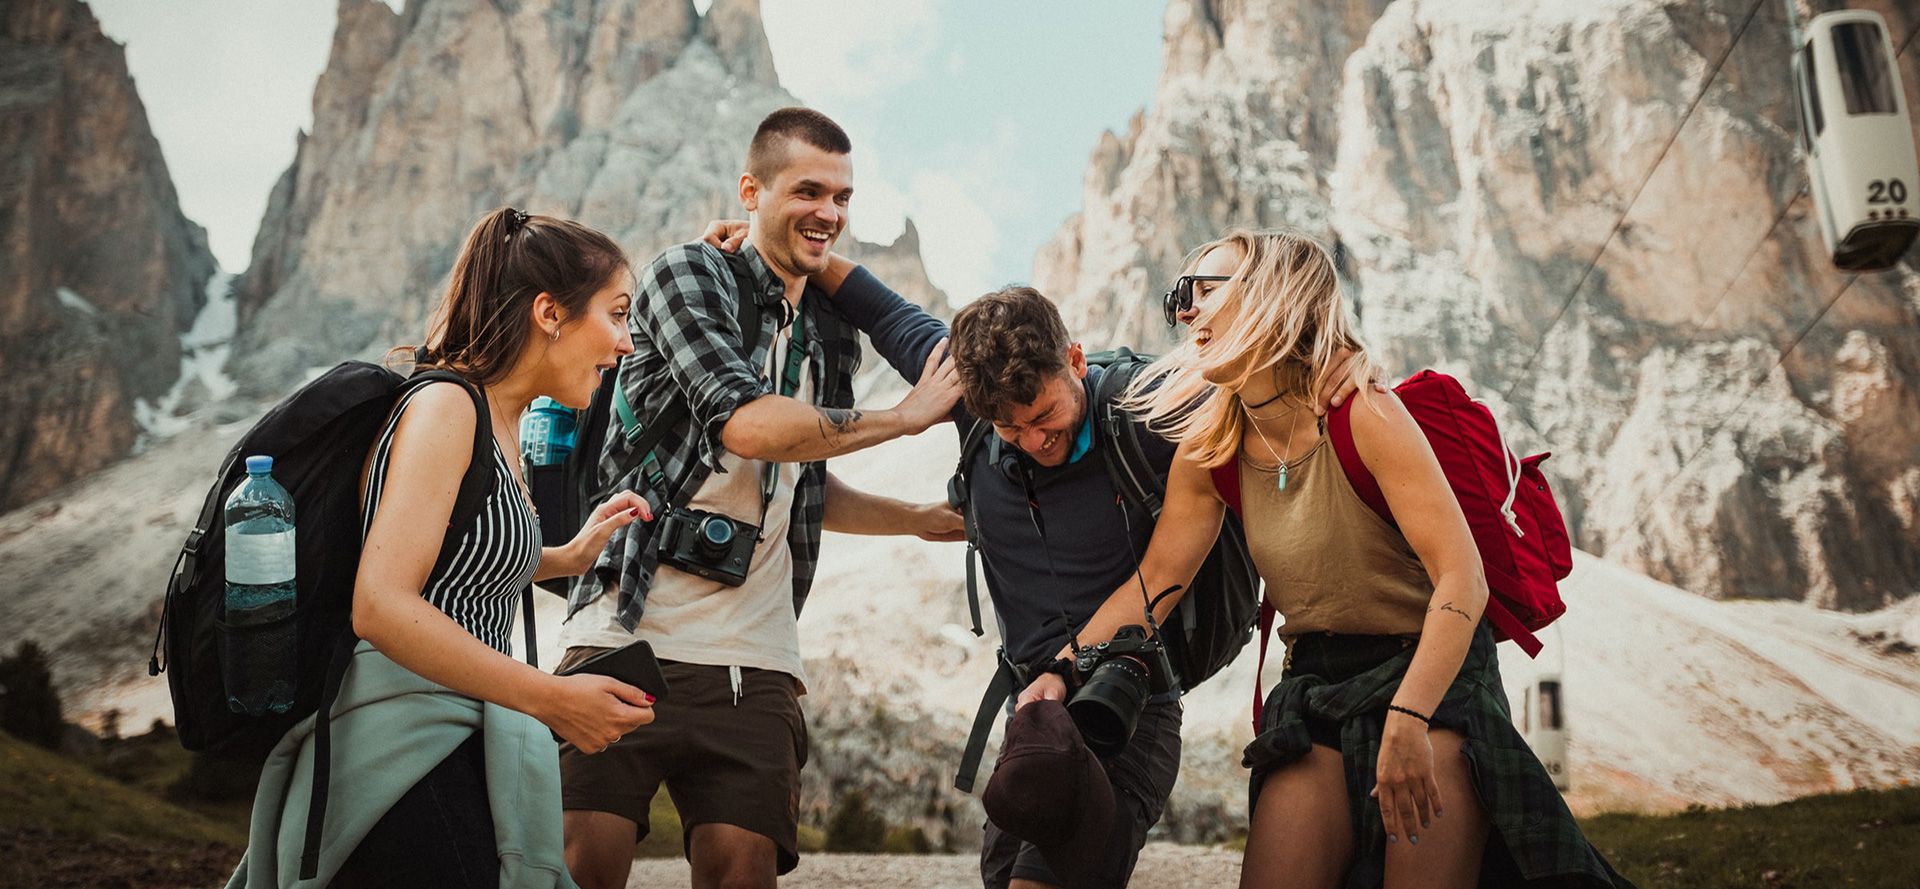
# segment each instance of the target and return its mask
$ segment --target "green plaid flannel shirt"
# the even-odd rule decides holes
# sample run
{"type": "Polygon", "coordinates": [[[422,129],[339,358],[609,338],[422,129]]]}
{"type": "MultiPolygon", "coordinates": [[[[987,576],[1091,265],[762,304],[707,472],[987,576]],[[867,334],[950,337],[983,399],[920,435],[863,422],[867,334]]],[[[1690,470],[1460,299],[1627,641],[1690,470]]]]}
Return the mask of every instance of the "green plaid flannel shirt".
{"type": "MultiPolygon", "coordinates": [[[[1547,885],[1631,888],[1586,839],[1548,773],[1512,723],[1491,632],[1482,625],[1457,676],[1432,716],[1433,725],[1462,733],[1472,780],[1494,831],[1503,840],[1522,879],[1547,885]]],[[[1386,713],[1418,647],[1410,645],[1381,664],[1343,681],[1329,681],[1317,675],[1288,673],[1271,692],[1263,712],[1261,732],[1245,749],[1243,765],[1253,770],[1250,792],[1255,801],[1267,774],[1306,755],[1312,743],[1306,721],[1309,716],[1338,723],[1355,851],[1345,889],[1374,889],[1383,885],[1386,839],[1378,801],[1372,798],[1386,713]]]]}
{"type": "MultiPolygon", "coordinates": [[[[621,361],[620,383],[643,423],[683,398],[691,408],[686,418],[667,431],[655,451],[668,483],[691,464],[686,490],[695,491],[722,465],[721,429],[742,404],[775,391],[775,382],[765,371],[784,303],[783,285],[751,245],[741,248],[753,275],[750,295],[763,306],[762,341],[744,345],[732,270],[721,251],[701,241],[669,247],[638,273],[639,291],[630,321],[636,351],[621,361]]],[[[619,620],[629,631],[638,625],[658,563],[655,522],[635,522],[615,532],[590,572],[570,588],[568,611],[570,617],[617,582],[619,620]]],[[[809,329],[806,345],[814,405],[847,409],[853,406],[853,380],[861,356],[856,332],[817,291],[810,291],[801,304],[809,329]]],[[[816,574],[824,507],[825,461],[804,464],[796,489],[787,538],[793,561],[793,600],[798,613],[816,574]]],[[[653,489],[614,416],[591,489],[601,489],[622,466],[631,466],[619,483],[645,497],[657,515],[673,493],[653,489]]]]}

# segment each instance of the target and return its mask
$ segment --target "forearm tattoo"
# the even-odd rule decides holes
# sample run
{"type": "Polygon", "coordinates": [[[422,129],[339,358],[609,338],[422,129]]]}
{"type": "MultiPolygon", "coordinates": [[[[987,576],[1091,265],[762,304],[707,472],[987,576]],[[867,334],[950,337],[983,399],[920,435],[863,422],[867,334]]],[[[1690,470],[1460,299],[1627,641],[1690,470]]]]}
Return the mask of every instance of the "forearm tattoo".
{"type": "Polygon", "coordinates": [[[1459,616],[1470,623],[1474,622],[1474,618],[1465,611],[1448,602],[1429,607],[1426,612],[1430,613],[1437,611],[1450,612],[1459,616]]]}
{"type": "Polygon", "coordinates": [[[824,440],[831,444],[837,444],[845,437],[851,434],[863,416],[863,412],[857,409],[842,409],[824,408],[819,410],[821,417],[819,421],[820,432],[824,440]]]}

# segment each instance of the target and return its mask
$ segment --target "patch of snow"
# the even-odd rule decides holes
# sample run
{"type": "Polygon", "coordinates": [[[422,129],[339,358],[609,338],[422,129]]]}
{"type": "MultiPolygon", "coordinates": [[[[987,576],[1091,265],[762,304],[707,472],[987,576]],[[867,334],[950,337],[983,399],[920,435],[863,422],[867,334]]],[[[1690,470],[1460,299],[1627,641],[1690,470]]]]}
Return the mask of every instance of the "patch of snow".
{"type": "Polygon", "coordinates": [[[99,316],[99,310],[86,298],[69,288],[63,286],[55,288],[55,295],[62,304],[68,308],[93,317],[99,316]]]}
{"type": "Polygon", "coordinates": [[[230,398],[238,388],[224,371],[237,325],[237,304],[231,286],[234,275],[219,271],[208,280],[205,301],[189,330],[180,336],[181,362],[178,378],[170,390],[155,401],[139,400],[134,404],[135,419],[142,432],[142,446],[177,434],[193,426],[194,409],[230,398]],[[182,405],[196,383],[201,389],[198,400],[193,405],[182,405]]]}

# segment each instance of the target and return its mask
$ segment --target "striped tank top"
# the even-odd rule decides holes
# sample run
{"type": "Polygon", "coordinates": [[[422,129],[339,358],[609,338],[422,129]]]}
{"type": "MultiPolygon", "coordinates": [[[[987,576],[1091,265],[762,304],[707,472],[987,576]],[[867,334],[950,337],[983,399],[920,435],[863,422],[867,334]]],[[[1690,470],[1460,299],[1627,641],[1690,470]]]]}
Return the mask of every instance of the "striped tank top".
{"type": "MultiPolygon", "coordinates": [[[[488,646],[511,655],[510,641],[520,594],[532,581],[541,556],[542,541],[536,517],[496,440],[489,455],[475,454],[473,459],[491,459],[495,490],[483,502],[474,520],[459,538],[456,553],[429,577],[420,595],[488,646]]],[[[406,393],[399,402],[377,442],[369,470],[363,508],[363,543],[370,528],[384,487],[395,429],[412,398],[426,387],[422,386],[406,393]]]]}

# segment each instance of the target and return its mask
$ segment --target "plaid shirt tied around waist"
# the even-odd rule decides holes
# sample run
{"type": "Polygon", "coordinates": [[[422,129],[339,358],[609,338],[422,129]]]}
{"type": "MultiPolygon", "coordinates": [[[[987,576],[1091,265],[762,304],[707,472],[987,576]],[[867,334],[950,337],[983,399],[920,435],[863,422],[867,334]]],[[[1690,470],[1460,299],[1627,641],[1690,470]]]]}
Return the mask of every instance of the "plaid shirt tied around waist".
{"type": "MultiPolygon", "coordinates": [[[[1536,886],[1634,889],[1588,841],[1546,770],[1511,721],[1491,631],[1479,626],[1463,665],[1432,716],[1433,725],[1461,733],[1473,785],[1493,830],[1511,857],[1511,865],[1499,871],[1482,870],[1481,886],[1536,886]]],[[[1351,826],[1355,837],[1354,857],[1342,889],[1377,889],[1383,884],[1386,841],[1378,801],[1372,798],[1386,712],[1417,650],[1410,640],[1397,654],[1384,655],[1378,665],[1345,679],[1332,679],[1291,668],[1267,699],[1258,736],[1245,748],[1243,765],[1251,769],[1249,812],[1257,800],[1266,775],[1305,756],[1313,743],[1307,723],[1310,718],[1338,724],[1351,826]]],[[[1354,645],[1386,637],[1331,637],[1354,645]]]]}
{"type": "MultiPolygon", "coordinates": [[[[690,405],[687,417],[667,430],[654,452],[666,485],[686,474],[683,491],[664,491],[649,482],[649,473],[624,436],[617,417],[612,418],[591,489],[604,489],[620,473],[615,490],[631,489],[645,498],[657,517],[671,499],[691,497],[722,464],[721,429],[741,405],[776,391],[776,381],[765,372],[777,331],[787,315],[783,284],[753,247],[742,247],[753,280],[741,283],[762,308],[761,341],[744,345],[734,275],[723,253],[700,241],[669,247],[637,275],[639,288],[630,322],[636,351],[622,360],[618,380],[643,425],[680,399],[690,405]]],[[[619,621],[630,631],[638,625],[658,564],[655,522],[635,522],[615,532],[589,572],[572,585],[568,599],[569,617],[617,583],[619,621]]],[[[814,405],[850,409],[860,353],[856,332],[819,292],[810,289],[800,304],[808,332],[805,342],[814,405]]],[[[827,465],[822,461],[803,465],[796,487],[787,540],[793,559],[793,602],[797,614],[817,573],[827,465]]]]}

